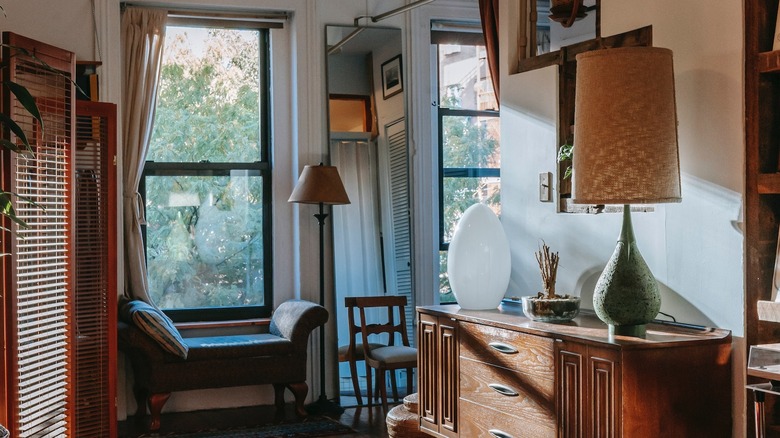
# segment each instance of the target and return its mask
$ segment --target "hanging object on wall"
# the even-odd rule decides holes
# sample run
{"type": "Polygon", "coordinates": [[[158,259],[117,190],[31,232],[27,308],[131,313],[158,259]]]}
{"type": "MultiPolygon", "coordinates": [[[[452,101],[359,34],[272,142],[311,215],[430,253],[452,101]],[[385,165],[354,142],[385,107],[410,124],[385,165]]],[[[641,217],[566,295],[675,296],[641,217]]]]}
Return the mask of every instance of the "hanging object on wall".
{"type": "Polygon", "coordinates": [[[584,18],[587,14],[588,8],[583,4],[583,0],[552,0],[551,2],[549,19],[558,22],[565,28],[571,27],[576,20],[584,18]]]}
{"type": "Polygon", "coordinates": [[[511,257],[507,238],[502,225],[495,213],[486,205],[478,203],[471,206],[465,211],[456,228],[448,250],[447,272],[451,288],[460,307],[467,310],[484,310],[497,308],[507,291],[511,272],[511,257]]]}

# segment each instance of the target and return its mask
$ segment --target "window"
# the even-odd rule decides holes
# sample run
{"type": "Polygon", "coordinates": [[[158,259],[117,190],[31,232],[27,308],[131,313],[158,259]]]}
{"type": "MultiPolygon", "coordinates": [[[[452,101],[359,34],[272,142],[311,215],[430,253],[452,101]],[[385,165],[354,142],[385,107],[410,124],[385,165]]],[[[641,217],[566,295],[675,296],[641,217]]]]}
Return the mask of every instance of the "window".
{"type": "MultiPolygon", "coordinates": [[[[500,215],[500,154],[499,115],[481,32],[459,32],[442,30],[446,25],[433,25],[432,41],[436,49],[438,72],[438,94],[435,98],[438,103],[439,190],[440,302],[454,302],[446,272],[447,250],[457,222],[468,207],[478,202],[486,204],[500,215]]],[[[465,28],[461,23],[458,28],[465,28]]]]}
{"type": "Polygon", "coordinates": [[[167,29],[154,127],[142,180],[146,212],[145,243],[150,294],[155,303],[175,320],[213,320],[269,316],[272,303],[271,246],[271,181],[269,115],[268,30],[169,25],[167,29]]]}

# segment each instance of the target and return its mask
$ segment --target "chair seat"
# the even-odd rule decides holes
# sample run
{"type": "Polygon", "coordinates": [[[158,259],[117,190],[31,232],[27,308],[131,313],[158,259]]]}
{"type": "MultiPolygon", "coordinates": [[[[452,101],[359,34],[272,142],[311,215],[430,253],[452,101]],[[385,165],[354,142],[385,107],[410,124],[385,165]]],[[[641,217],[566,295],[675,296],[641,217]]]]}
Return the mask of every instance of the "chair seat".
{"type": "MultiPolygon", "coordinates": [[[[359,342],[355,344],[355,349],[353,353],[353,360],[359,361],[364,359],[364,353],[363,344],[359,342]]],[[[348,361],[349,357],[347,356],[349,348],[349,345],[343,345],[338,348],[338,358],[340,362],[348,361]]],[[[387,346],[384,344],[371,342],[373,343],[369,343],[369,350],[372,351],[378,348],[387,346]]]]}
{"type": "Polygon", "coordinates": [[[416,362],[417,358],[417,352],[416,348],[405,346],[387,346],[378,348],[372,350],[371,353],[372,358],[377,361],[383,366],[403,363],[416,362]]]}

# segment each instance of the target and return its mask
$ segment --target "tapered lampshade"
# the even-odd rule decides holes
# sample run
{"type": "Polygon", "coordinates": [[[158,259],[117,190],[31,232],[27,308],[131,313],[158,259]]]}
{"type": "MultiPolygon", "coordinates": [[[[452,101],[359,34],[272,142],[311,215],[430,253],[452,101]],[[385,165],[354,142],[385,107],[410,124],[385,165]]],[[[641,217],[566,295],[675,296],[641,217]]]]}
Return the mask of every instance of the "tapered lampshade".
{"type": "Polygon", "coordinates": [[[681,197],[672,53],[669,49],[650,47],[628,47],[587,52],[577,56],[573,169],[573,202],[583,204],[633,204],[679,202],[681,197]]]}
{"type": "Polygon", "coordinates": [[[660,310],[661,296],[657,281],[639,252],[631,223],[630,204],[680,202],[681,196],[672,52],[667,49],[647,47],[633,47],[591,51],[577,56],[573,166],[573,199],[575,203],[596,204],[624,204],[622,229],[614,252],[597,282],[593,296],[594,311],[601,320],[608,324],[611,335],[645,336],[646,324],[653,321],[660,310]]]}
{"type": "Polygon", "coordinates": [[[326,166],[321,164],[316,166],[309,165],[305,166],[293,191],[288,201],[293,203],[324,204],[332,205],[351,204],[336,167],[334,166],[326,166]]]}

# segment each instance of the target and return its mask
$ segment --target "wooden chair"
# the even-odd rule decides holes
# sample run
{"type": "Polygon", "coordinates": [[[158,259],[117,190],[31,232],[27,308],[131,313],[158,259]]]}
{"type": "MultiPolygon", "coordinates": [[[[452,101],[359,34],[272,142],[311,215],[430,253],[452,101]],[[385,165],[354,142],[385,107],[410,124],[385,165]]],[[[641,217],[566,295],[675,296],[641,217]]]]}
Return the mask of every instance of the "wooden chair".
{"type": "MultiPolygon", "coordinates": [[[[372,367],[377,373],[377,385],[382,401],[383,408],[387,411],[387,394],[385,380],[385,371],[393,372],[398,369],[407,369],[407,389],[408,393],[413,393],[413,369],[417,367],[417,350],[410,345],[407,333],[405,314],[404,309],[407,303],[407,298],[403,296],[373,296],[371,297],[349,297],[345,299],[348,307],[352,306],[358,310],[359,316],[357,324],[360,328],[363,342],[363,354],[366,362],[368,407],[372,406],[372,367]],[[366,309],[375,309],[382,308],[387,309],[387,317],[386,322],[378,323],[369,323],[366,318],[366,309]],[[369,336],[378,336],[385,333],[389,336],[388,345],[370,348],[369,336]],[[401,345],[396,344],[396,335],[400,335],[401,345]],[[396,324],[396,312],[399,316],[396,324]]],[[[393,391],[394,399],[398,401],[397,387],[393,376],[393,391]]]]}
{"type": "MultiPolygon", "coordinates": [[[[349,339],[349,344],[338,347],[338,362],[349,362],[351,378],[356,399],[358,405],[362,405],[362,398],[359,383],[357,367],[357,362],[365,360],[361,331],[361,327],[355,324],[355,306],[353,297],[345,297],[345,306],[347,310],[348,317],[349,339]]],[[[375,342],[370,342],[368,346],[370,350],[388,345],[386,344],[375,342]]]]}

